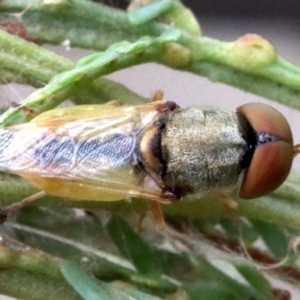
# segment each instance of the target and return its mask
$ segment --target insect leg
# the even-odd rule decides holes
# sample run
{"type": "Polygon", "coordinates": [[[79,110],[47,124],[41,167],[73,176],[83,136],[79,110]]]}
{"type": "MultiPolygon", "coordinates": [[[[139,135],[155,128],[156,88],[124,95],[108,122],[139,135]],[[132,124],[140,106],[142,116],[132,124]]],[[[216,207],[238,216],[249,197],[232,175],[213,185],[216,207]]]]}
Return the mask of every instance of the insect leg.
{"type": "Polygon", "coordinates": [[[161,229],[165,228],[165,223],[161,208],[160,203],[156,201],[151,200],[149,201],[150,209],[151,211],[153,216],[156,228],[157,229],[161,229]]]}
{"type": "Polygon", "coordinates": [[[152,99],[153,103],[155,101],[160,101],[164,99],[164,92],[161,90],[157,90],[154,95],[152,99]]]}

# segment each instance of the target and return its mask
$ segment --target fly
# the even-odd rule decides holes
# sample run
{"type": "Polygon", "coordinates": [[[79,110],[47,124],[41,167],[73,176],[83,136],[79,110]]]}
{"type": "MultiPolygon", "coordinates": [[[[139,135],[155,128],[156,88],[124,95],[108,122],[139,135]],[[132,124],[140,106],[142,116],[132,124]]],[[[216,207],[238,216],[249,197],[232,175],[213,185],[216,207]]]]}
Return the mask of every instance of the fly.
{"type": "Polygon", "coordinates": [[[234,112],[230,112],[200,107],[181,108],[174,102],[162,100],[136,106],[119,106],[114,103],[102,105],[87,105],[55,109],[41,114],[28,123],[8,127],[0,130],[0,170],[20,175],[45,193],[75,200],[113,201],[131,197],[143,198],[164,203],[171,203],[189,195],[211,192],[236,193],[243,198],[255,198],[268,193],[277,188],[286,178],[290,170],[294,154],[291,130],[286,120],[279,112],[267,105],[255,103],[243,105],[234,112]]]}

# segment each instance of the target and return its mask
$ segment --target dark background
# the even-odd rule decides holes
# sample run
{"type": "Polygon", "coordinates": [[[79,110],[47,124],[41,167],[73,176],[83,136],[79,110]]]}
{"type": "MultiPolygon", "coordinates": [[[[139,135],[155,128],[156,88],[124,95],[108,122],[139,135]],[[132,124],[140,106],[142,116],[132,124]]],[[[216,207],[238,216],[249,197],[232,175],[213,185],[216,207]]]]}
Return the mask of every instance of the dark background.
{"type": "MultiPolygon", "coordinates": [[[[210,16],[237,17],[237,18],[250,16],[258,18],[299,18],[300,14],[300,1],[298,0],[224,0],[183,0],[182,2],[200,17],[203,16],[210,16]]],[[[128,1],[114,0],[108,0],[104,1],[98,0],[99,2],[125,9],[128,5],[128,1]]]]}
{"type": "Polygon", "coordinates": [[[201,0],[199,1],[187,0],[182,2],[189,7],[199,16],[203,15],[210,16],[216,16],[237,17],[250,16],[264,18],[276,18],[280,17],[283,18],[295,17],[299,17],[300,13],[300,0],[259,0],[261,1],[253,0],[201,0]]]}

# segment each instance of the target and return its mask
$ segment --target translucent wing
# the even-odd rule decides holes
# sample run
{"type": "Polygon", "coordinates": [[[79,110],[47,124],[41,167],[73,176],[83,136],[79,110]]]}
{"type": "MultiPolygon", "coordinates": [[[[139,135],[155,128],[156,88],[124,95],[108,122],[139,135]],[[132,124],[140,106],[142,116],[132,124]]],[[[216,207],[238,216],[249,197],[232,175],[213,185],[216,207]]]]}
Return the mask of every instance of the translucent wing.
{"type": "Polygon", "coordinates": [[[42,114],[29,123],[8,128],[0,131],[0,169],[20,175],[50,194],[76,199],[103,200],[113,200],[122,199],[127,196],[139,196],[160,201],[167,201],[162,195],[161,187],[154,182],[160,179],[152,180],[150,185],[144,170],[140,169],[139,141],[145,129],[149,126],[163,114],[160,108],[167,104],[164,100],[135,107],[118,107],[111,105],[92,105],[58,109],[42,114]]]}

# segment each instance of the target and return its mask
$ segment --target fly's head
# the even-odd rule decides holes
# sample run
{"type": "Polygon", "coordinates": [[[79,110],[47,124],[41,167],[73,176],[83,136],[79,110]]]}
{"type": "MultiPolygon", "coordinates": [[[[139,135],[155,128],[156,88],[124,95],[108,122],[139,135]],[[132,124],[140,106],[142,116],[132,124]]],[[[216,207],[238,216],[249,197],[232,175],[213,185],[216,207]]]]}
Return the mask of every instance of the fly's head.
{"type": "Polygon", "coordinates": [[[248,163],[249,165],[246,171],[239,193],[240,197],[246,199],[254,198],[262,196],[271,192],[281,185],[284,182],[290,171],[294,155],[293,148],[293,139],[290,127],[284,116],[275,109],[267,105],[259,103],[250,103],[237,108],[237,114],[248,122],[254,130],[254,136],[248,141],[248,151],[252,153],[248,163]]]}

